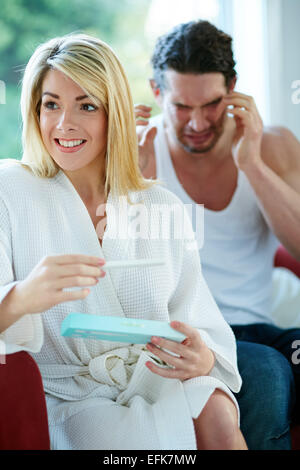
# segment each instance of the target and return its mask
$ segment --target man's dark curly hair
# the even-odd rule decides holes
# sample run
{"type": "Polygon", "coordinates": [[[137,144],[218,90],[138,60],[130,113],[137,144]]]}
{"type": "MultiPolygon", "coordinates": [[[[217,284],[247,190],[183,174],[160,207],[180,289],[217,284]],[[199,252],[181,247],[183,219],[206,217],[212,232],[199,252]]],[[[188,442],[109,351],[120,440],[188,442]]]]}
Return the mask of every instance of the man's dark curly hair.
{"type": "Polygon", "coordinates": [[[225,82],[227,89],[233,77],[236,77],[235,64],[232,49],[232,38],[207,21],[200,20],[177,25],[169,32],[159,38],[156,43],[151,61],[153,67],[154,77],[157,87],[163,90],[166,86],[164,75],[165,70],[171,69],[177,72],[182,73],[200,74],[218,72],[223,74],[225,78],[225,82]]]}

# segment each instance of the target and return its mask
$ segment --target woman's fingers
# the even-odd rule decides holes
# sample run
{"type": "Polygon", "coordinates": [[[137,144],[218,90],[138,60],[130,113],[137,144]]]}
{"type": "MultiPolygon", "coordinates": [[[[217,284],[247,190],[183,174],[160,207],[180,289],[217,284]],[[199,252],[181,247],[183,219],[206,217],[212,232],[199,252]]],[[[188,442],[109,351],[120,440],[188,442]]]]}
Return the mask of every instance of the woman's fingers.
{"type": "Polygon", "coordinates": [[[182,333],[186,336],[186,338],[193,342],[197,342],[197,343],[201,342],[201,339],[198,330],[193,327],[183,322],[176,321],[172,321],[170,324],[171,327],[177,331],[181,332],[182,333]]]}
{"type": "MultiPolygon", "coordinates": [[[[71,277],[65,277],[60,279],[53,282],[52,287],[59,290],[66,288],[79,287],[87,287],[96,285],[99,282],[97,278],[84,276],[85,277],[77,276],[73,276],[71,277]]],[[[104,277],[102,276],[104,275],[100,276],[98,277],[104,277]]]]}
{"type": "Polygon", "coordinates": [[[42,260],[44,263],[51,264],[63,265],[70,264],[82,264],[100,266],[105,264],[105,260],[102,258],[97,257],[93,256],[77,254],[69,254],[65,255],[51,255],[46,257],[42,260]]]}
{"type": "Polygon", "coordinates": [[[148,360],[145,364],[151,371],[152,372],[162,377],[169,378],[177,379],[181,380],[185,380],[185,375],[184,371],[179,370],[170,368],[160,367],[148,360]]]}
{"type": "Polygon", "coordinates": [[[171,367],[171,369],[167,369],[159,366],[151,362],[147,362],[146,365],[152,372],[164,377],[172,378],[176,378],[180,380],[186,380],[191,378],[208,374],[214,365],[215,359],[214,353],[209,349],[203,341],[197,329],[183,322],[175,321],[170,323],[170,326],[184,334],[187,337],[180,343],[163,338],[155,336],[151,338],[151,343],[147,344],[147,348],[149,351],[171,367]]]}
{"type": "Polygon", "coordinates": [[[93,256],[72,254],[68,255],[46,256],[37,264],[24,280],[19,283],[18,287],[18,291],[20,307],[20,312],[41,313],[62,302],[85,298],[91,291],[85,287],[97,285],[99,278],[105,276],[105,272],[101,271],[101,266],[105,265],[105,260],[93,256]],[[79,287],[79,289],[69,292],[62,291],[65,288],[72,288],[79,287]]]}
{"type": "Polygon", "coordinates": [[[61,291],[57,292],[56,297],[56,304],[72,301],[83,299],[87,297],[90,293],[90,289],[87,288],[74,291],[61,291]]]}
{"type": "Polygon", "coordinates": [[[186,346],[181,343],[163,338],[159,337],[152,337],[151,339],[151,343],[148,344],[152,344],[155,346],[169,351],[181,357],[185,357],[188,356],[188,351],[186,347],[186,346]]]}
{"type": "Polygon", "coordinates": [[[92,277],[97,278],[102,276],[103,272],[101,268],[96,266],[89,265],[83,264],[70,264],[68,265],[63,265],[63,267],[60,267],[59,271],[60,277],[82,276],[92,277]]]}
{"type": "Polygon", "coordinates": [[[149,342],[146,346],[149,351],[158,357],[167,364],[174,367],[178,368],[182,366],[182,359],[178,356],[176,356],[172,355],[165,351],[159,348],[153,344],[149,342]]]}

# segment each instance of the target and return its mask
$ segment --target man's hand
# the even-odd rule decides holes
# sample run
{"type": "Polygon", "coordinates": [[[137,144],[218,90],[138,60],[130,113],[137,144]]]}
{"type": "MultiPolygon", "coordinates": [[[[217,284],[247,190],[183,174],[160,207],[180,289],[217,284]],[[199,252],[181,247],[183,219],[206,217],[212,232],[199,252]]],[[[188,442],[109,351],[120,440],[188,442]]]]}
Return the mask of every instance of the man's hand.
{"type": "Polygon", "coordinates": [[[200,376],[208,375],[214,366],[215,360],[214,353],[206,346],[199,333],[196,329],[182,322],[174,321],[169,325],[186,336],[185,340],[181,343],[158,337],[152,337],[152,342],[147,344],[147,349],[173,368],[168,369],[157,365],[152,362],[146,362],[146,366],[154,373],[167,378],[175,378],[183,381],[192,378],[200,376]],[[175,356],[166,352],[168,351],[177,355],[175,356]]]}
{"type": "Polygon", "coordinates": [[[236,132],[233,144],[233,156],[237,167],[242,170],[246,169],[246,167],[261,163],[261,145],[263,133],[263,123],[256,106],[254,99],[251,97],[237,92],[233,92],[225,97],[224,100],[227,106],[234,106],[227,111],[233,115],[236,123],[236,132]]]}
{"type": "Polygon", "coordinates": [[[153,161],[155,157],[154,146],[154,139],[158,130],[154,127],[150,127],[148,119],[150,118],[152,108],[145,105],[140,104],[135,106],[135,112],[137,131],[139,151],[139,158],[140,168],[142,172],[146,169],[149,163],[153,161]]]}

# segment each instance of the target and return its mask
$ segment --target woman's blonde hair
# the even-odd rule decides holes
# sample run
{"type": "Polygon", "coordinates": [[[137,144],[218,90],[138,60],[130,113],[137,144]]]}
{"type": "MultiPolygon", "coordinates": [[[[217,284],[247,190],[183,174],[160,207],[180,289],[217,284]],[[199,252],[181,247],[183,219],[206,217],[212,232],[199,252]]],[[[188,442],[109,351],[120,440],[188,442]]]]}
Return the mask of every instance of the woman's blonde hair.
{"type": "Polygon", "coordinates": [[[23,155],[20,163],[33,172],[36,176],[51,178],[57,174],[59,167],[49,154],[43,143],[40,130],[39,119],[42,85],[45,75],[49,70],[54,69],[62,72],[80,86],[89,97],[95,102],[95,97],[101,103],[107,113],[108,121],[105,191],[128,195],[128,191],[138,191],[148,188],[151,183],[143,178],[140,172],[138,164],[138,148],[136,132],[133,100],[127,78],[123,68],[115,54],[107,44],[97,38],[82,34],[72,34],[61,37],[56,37],[37,47],[26,67],[22,83],[21,106],[23,125],[22,141],[23,145],[23,155]]]}

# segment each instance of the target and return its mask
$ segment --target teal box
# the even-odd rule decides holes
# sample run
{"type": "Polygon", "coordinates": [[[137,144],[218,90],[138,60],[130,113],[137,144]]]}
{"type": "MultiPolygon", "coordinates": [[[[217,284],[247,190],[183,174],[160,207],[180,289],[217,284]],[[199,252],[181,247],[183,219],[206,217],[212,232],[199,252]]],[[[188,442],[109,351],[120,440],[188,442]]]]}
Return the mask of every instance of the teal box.
{"type": "Polygon", "coordinates": [[[168,322],[138,319],[123,317],[105,316],[76,313],[70,313],[63,321],[61,327],[61,335],[69,337],[92,339],[105,340],[115,342],[123,342],[133,344],[145,344],[151,341],[151,336],[157,336],[172,340],[177,342],[181,342],[185,339],[185,335],[171,328],[168,322]]]}

